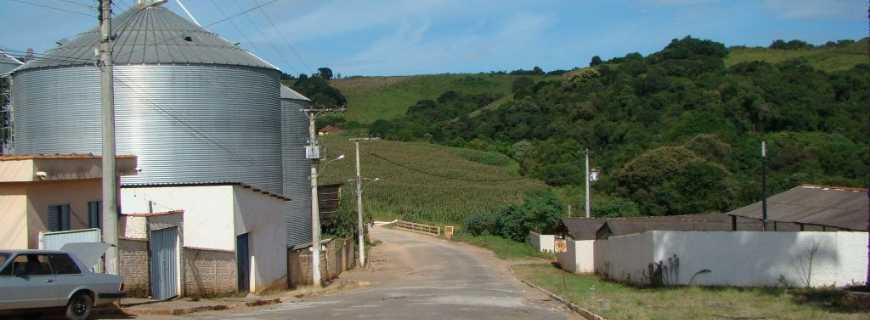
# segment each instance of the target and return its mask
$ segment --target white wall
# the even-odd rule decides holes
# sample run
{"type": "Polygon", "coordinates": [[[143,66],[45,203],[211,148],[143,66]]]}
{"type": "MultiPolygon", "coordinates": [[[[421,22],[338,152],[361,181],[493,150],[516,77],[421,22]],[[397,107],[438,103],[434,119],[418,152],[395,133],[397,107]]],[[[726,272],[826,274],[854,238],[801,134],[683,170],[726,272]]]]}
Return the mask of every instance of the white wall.
{"type": "Polygon", "coordinates": [[[555,235],[545,235],[539,234],[535,232],[530,232],[527,238],[527,242],[531,245],[537,250],[541,252],[548,252],[552,253],[555,249],[554,240],[555,242],[555,235]]]}
{"type": "Polygon", "coordinates": [[[668,283],[677,284],[752,286],[776,286],[786,284],[794,286],[844,286],[866,280],[867,267],[867,232],[691,232],[652,231],[641,234],[616,237],[596,243],[596,267],[598,272],[603,272],[606,263],[610,266],[609,275],[620,280],[643,283],[643,273],[651,262],[662,262],[672,270],[667,273],[668,283]]]}
{"type": "Polygon", "coordinates": [[[148,200],[153,201],[153,212],[163,212],[173,210],[184,210],[183,219],[183,247],[229,251],[235,251],[234,216],[234,197],[232,185],[222,185],[206,186],[174,186],[139,188],[122,188],[121,193],[122,212],[126,214],[135,213],[149,213],[148,200]]]}
{"type": "Polygon", "coordinates": [[[575,240],[569,237],[566,240],[566,252],[558,253],[557,255],[557,259],[562,269],[575,273],[590,273],[595,272],[594,255],[594,248],[595,240],[575,240]]]}
{"type": "Polygon", "coordinates": [[[284,215],[285,201],[248,189],[236,186],[234,190],[236,205],[234,209],[235,229],[235,235],[249,233],[249,244],[251,259],[251,292],[264,290],[277,281],[284,279],[287,275],[287,234],[286,219],[284,215]]]}

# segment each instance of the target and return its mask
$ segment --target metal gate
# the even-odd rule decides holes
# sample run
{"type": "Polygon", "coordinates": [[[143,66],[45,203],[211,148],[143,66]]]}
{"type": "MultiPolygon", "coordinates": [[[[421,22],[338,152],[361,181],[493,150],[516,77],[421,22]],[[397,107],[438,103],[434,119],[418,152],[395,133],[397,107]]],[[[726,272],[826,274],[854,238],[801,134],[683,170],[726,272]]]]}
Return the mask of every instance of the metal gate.
{"type": "Polygon", "coordinates": [[[150,235],[150,247],[151,261],[150,270],[151,294],[153,299],[160,300],[166,300],[171,298],[177,296],[177,229],[176,227],[152,231],[150,235]]]}
{"type": "Polygon", "coordinates": [[[248,233],[246,233],[241,235],[237,236],[236,245],[236,258],[237,263],[238,287],[239,292],[247,293],[250,288],[250,262],[248,233]]]}

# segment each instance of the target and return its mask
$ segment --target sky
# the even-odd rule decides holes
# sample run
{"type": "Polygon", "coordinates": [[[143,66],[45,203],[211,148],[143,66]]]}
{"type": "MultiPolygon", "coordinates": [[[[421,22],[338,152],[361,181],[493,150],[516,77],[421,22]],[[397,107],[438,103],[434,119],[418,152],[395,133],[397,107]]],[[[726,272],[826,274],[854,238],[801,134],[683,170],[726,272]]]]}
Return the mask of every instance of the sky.
{"type": "MultiPolygon", "coordinates": [[[[868,35],[867,0],[477,0],[181,0],[193,16],[210,30],[271,62],[288,74],[313,73],[319,67],[330,67],[334,73],[344,75],[398,75],[477,72],[523,69],[539,66],[545,70],[566,69],[587,65],[592,56],[598,55],[605,59],[633,52],[648,54],[660,50],[673,39],[689,35],[733,45],[766,46],[776,39],[799,39],[817,44],[830,40],[863,38],[868,35]],[[229,20],[212,24],[231,16],[229,20]]],[[[19,51],[31,48],[43,52],[55,47],[58,40],[71,37],[97,25],[93,0],[0,0],[0,48],[19,51]]],[[[169,0],[166,6],[179,15],[186,16],[176,0],[169,0]]],[[[121,9],[130,7],[136,0],[115,0],[121,9]]]]}

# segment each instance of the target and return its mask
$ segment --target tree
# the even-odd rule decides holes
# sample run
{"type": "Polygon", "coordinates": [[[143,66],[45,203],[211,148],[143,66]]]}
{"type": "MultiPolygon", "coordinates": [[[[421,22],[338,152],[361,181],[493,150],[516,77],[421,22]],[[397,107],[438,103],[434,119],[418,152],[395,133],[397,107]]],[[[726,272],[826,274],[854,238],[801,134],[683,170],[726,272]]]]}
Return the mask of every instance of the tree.
{"type": "Polygon", "coordinates": [[[320,67],[322,68],[318,68],[319,74],[320,77],[326,80],[331,80],[333,77],[333,72],[330,68],[326,67],[320,67]]]}
{"type": "Polygon", "coordinates": [[[603,63],[601,58],[597,55],[592,57],[590,62],[589,65],[591,67],[597,66],[603,63]]]}
{"type": "Polygon", "coordinates": [[[521,98],[526,96],[531,95],[534,84],[534,80],[528,77],[523,76],[517,78],[513,80],[512,85],[512,92],[515,98],[521,98]]]}

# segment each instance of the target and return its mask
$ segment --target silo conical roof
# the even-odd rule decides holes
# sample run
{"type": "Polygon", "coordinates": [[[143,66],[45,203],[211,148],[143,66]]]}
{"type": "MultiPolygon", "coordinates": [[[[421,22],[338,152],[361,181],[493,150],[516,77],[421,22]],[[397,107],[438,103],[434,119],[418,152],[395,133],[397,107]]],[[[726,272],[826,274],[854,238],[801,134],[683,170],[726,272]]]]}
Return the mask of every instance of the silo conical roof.
{"type": "MultiPolygon", "coordinates": [[[[166,64],[208,64],[233,65],[272,69],[276,67],[245,50],[229,42],[165,8],[158,5],[150,6],[135,6],[112,19],[112,34],[116,37],[113,43],[113,64],[118,65],[166,64]]],[[[99,60],[94,50],[99,47],[100,31],[98,27],[77,36],[62,46],[49,50],[44,57],[30,61],[14,72],[32,69],[95,64],[99,60]]]]}
{"type": "Polygon", "coordinates": [[[297,100],[310,102],[311,100],[300,93],[283,84],[282,84],[280,88],[280,98],[282,99],[297,100]]]}
{"type": "Polygon", "coordinates": [[[1,50],[0,51],[0,75],[2,75],[13,70],[13,69],[17,68],[23,64],[21,61],[14,57],[1,50]]]}

